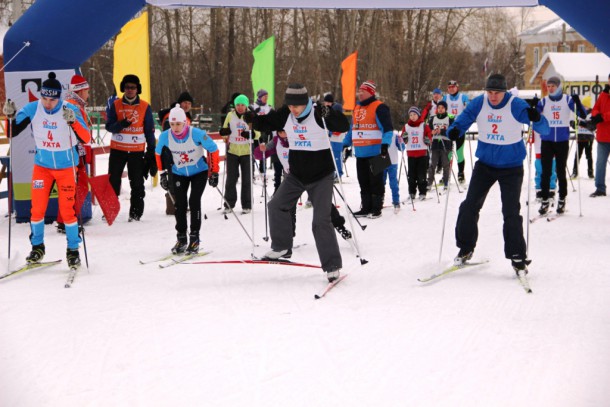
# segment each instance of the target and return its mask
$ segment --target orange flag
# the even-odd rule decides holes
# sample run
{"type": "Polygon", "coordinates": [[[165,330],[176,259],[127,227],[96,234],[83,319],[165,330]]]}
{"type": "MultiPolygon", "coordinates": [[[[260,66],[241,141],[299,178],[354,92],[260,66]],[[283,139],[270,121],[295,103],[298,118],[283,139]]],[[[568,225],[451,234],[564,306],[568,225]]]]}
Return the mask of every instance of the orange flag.
{"type": "Polygon", "coordinates": [[[341,80],[342,90],[343,106],[345,110],[354,110],[356,101],[357,61],[358,52],[356,51],[342,61],[341,66],[343,72],[341,80]]]}

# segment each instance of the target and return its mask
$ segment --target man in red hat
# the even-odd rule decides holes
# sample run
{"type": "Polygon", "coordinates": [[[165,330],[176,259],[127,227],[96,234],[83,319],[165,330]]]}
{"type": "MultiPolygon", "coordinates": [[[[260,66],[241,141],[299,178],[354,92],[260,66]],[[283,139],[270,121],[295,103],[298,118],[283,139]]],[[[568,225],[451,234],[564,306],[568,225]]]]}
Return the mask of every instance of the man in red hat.
{"type": "Polygon", "coordinates": [[[384,196],[383,170],[374,174],[371,167],[371,160],[377,156],[388,157],[388,147],[393,138],[393,127],[389,107],[376,98],[376,84],[371,79],[363,82],[357,92],[358,101],[353,113],[353,126],[344,139],[344,146],[349,146],[353,144],[357,163],[357,174],[360,187],[361,203],[361,210],[353,214],[358,217],[380,218],[384,196]]]}
{"type": "MultiPolygon", "coordinates": [[[[77,177],[75,208],[75,213],[80,222],[80,217],[81,209],[88,191],[88,177],[86,165],[91,163],[92,152],[90,142],[86,143],[81,143],[77,144],[79,155],[79,161],[76,169],[77,177]]],[[[65,101],[74,105],[78,108],[86,126],[85,130],[91,133],[92,125],[91,121],[85,109],[86,108],[89,95],[89,85],[86,79],[82,75],[74,74],[71,80],[68,91],[65,97],[65,101]]],[[[57,228],[59,233],[65,233],[65,224],[62,217],[61,212],[58,212],[57,219],[57,228]]]]}

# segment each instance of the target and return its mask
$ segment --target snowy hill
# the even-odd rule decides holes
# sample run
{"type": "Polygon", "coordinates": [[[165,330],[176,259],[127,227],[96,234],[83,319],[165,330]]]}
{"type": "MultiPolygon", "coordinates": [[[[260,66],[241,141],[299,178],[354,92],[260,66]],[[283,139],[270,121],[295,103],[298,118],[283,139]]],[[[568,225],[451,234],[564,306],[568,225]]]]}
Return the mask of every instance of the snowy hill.
{"type": "MultiPolygon", "coordinates": [[[[162,189],[147,187],[145,214],[140,223],[127,223],[128,185],[124,180],[120,214],[112,228],[102,222],[99,207],[86,231],[90,273],[83,266],[72,289],[64,289],[65,265],[29,272],[0,282],[0,406],[542,406],[604,406],[610,399],[610,298],[608,198],[588,198],[594,187],[592,179],[582,178],[582,218],[577,194],[569,184],[568,213],[554,222],[539,221],[530,225],[530,280],[534,293],[525,295],[504,255],[499,189],[494,186],[481,213],[478,245],[473,260],[489,259],[489,263],[459,271],[439,281],[424,285],[416,280],[444,268],[457,253],[453,236],[457,210],[465,195],[451,185],[441,265],[438,261],[445,196],[415,203],[415,211],[407,205],[396,216],[389,207],[379,220],[362,220],[364,232],[353,222],[362,256],[370,262],[362,267],[346,241],[340,240],[347,279],[320,301],[312,298],[325,287],[325,276],[317,269],[267,265],[179,265],[161,270],[155,264],[139,265],[138,259],[152,259],[168,252],[175,240],[174,218],[166,215],[162,189]]],[[[202,260],[248,259],[253,247],[236,221],[219,214],[220,196],[208,187],[203,198],[204,219],[201,234],[204,250],[213,251],[202,260]]],[[[11,264],[7,264],[7,211],[5,199],[0,206],[0,264],[12,269],[22,263],[29,249],[29,225],[13,224],[11,264]]],[[[311,232],[312,209],[299,208],[295,244],[308,243],[294,251],[293,260],[319,264],[311,232]]],[[[260,182],[254,187],[256,255],[267,251],[260,182]]],[[[65,237],[46,226],[47,260],[65,258],[65,237]]],[[[359,195],[354,158],[349,160],[344,186],[351,208],[358,209],[359,195]]],[[[522,215],[526,215],[527,182],[523,182],[522,215]]],[[[407,198],[405,173],[400,180],[402,199],[407,198]]],[[[238,215],[250,232],[250,215],[238,215]]],[[[467,179],[470,174],[469,151],[466,145],[467,179]]]]}

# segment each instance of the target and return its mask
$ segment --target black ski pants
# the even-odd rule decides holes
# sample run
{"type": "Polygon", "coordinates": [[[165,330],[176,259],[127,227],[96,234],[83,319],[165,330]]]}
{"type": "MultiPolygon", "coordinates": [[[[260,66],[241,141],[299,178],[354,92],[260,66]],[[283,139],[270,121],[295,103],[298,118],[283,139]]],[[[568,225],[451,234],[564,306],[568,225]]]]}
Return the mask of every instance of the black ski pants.
{"type": "Polygon", "coordinates": [[[474,167],[466,198],[460,206],[455,231],[456,241],[458,248],[469,251],[474,250],[478,239],[478,227],[479,213],[492,186],[497,182],[500,186],[502,206],[504,246],[505,257],[510,259],[515,256],[524,259],[526,255],[526,245],[523,233],[523,220],[520,214],[520,196],[524,173],[523,167],[503,168],[495,168],[477,161],[474,167]]]}
{"type": "Polygon", "coordinates": [[[173,174],[172,178],[175,203],[175,214],[176,224],[175,228],[178,236],[187,234],[187,208],[190,208],[190,234],[198,237],[201,225],[201,199],[207,183],[208,175],[208,170],[189,176],[184,176],[173,174]],[[190,186],[190,196],[187,194],[190,186]]]}
{"type": "Polygon", "coordinates": [[[421,196],[426,195],[427,191],[427,181],[426,177],[427,173],[429,159],[427,155],[420,157],[408,157],[408,184],[409,194],[414,195],[418,189],[421,196]]]}
{"type": "Polygon", "coordinates": [[[545,200],[549,198],[550,181],[552,172],[553,158],[556,160],[556,170],[559,188],[559,198],[561,199],[566,197],[568,193],[567,188],[567,162],[569,150],[569,141],[557,142],[541,140],[541,162],[542,166],[541,183],[542,199],[545,200]]]}
{"type": "Polygon", "coordinates": [[[242,209],[251,209],[251,178],[250,155],[237,156],[236,154],[226,153],[226,171],[227,171],[225,187],[225,199],[233,209],[237,201],[237,182],[241,173],[242,180],[240,197],[242,209]]]}

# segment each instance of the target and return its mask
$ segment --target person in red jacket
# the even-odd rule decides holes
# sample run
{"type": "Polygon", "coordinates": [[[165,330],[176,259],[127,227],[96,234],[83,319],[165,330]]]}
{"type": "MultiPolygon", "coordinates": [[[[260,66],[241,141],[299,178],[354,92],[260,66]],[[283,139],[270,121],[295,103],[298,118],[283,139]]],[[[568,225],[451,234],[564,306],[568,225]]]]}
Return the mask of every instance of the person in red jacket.
{"type": "Polygon", "coordinates": [[[596,129],[597,151],[597,156],[595,176],[595,182],[596,190],[589,196],[592,197],[606,196],[606,187],[605,180],[607,160],[610,154],[610,74],[609,80],[596,102],[591,112],[591,129],[596,129]]]}
{"type": "Polygon", "coordinates": [[[427,191],[427,173],[429,157],[428,156],[428,147],[432,140],[432,135],[430,129],[426,124],[425,119],[426,114],[422,115],[420,111],[417,107],[413,106],[408,110],[409,118],[403,129],[402,136],[405,142],[408,160],[408,186],[411,199],[415,198],[416,191],[419,190],[420,199],[425,199],[427,191]]]}

